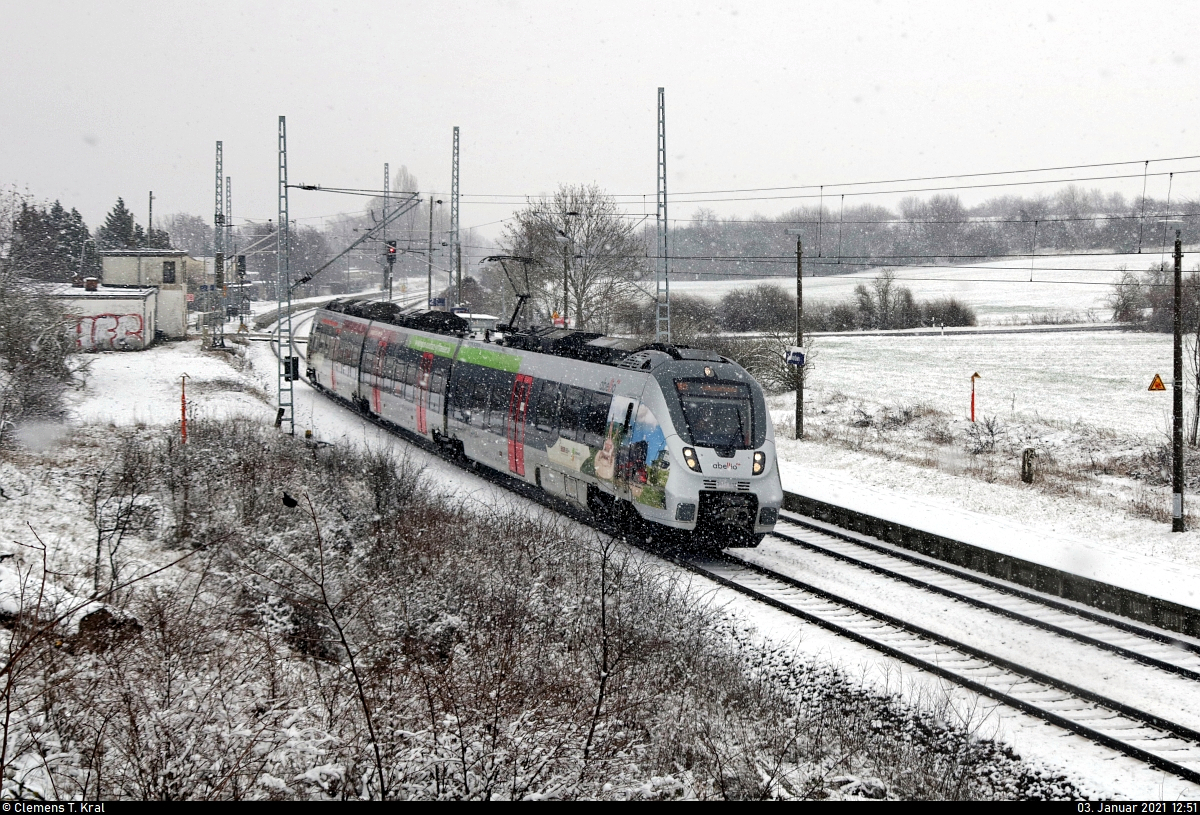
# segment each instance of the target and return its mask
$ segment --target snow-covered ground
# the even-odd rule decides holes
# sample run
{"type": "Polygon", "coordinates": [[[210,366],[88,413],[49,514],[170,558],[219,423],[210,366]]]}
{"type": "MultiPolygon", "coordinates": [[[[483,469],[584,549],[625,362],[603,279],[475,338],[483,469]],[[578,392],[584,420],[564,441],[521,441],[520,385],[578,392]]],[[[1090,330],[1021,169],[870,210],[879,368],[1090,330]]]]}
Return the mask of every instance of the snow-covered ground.
{"type": "MultiPolygon", "coordinates": [[[[790,396],[773,397],[784,488],[1194,606],[1200,575],[1200,530],[1172,535],[1168,525],[1134,509],[1167,499],[1147,460],[1165,441],[1169,395],[1145,391],[1152,375],[1170,370],[1170,342],[1168,337],[1124,332],[946,337],[824,337],[819,340],[807,393],[808,441],[789,440],[790,396]],[[996,452],[973,455],[968,421],[970,374],[977,372],[978,414],[998,418],[1002,432],[996,452]],[[1040,449],[1048,480],[1029,488],[1016,478],[1014,454],[1027,445],[1040,449]]],[[[1013,746],[1024,758],[1066,771],[1083,788],[1101,796],[1144,798],[1200,797],[1200,790],[1016,713],[995,709],[987,702],[864,648],[713,586],[712,594],[770,643],[834,663],[874,687],[926,699],[949,693],[958,715],[1013,746]]],[[[231,354],[202,350],[196,341],[161,345],[145,352],[94,355],[86,387],[74,395],[72,425],[172,424],[180,420],[180,378],[187,373],[189,413],[201,417],[243,416],[266,424],[273,421],[277,363],[267,342],[252,342],[231,354]]],[[[391,448],[415,458],[434,482],[461,496],[487,504],[519,501],[498,487],[407,444],[297,383],[296,431],[311,430],[320,442],[391,448]]],[[[61,495],[36,491],[5,505],[0,531],[8,541],[27,536],[21,518],[43,517],[42,531],[53,540],[75,534],[61,495]]],[[[32,447],[51,447],[65,428],[43,428],[26,436],[32,447]]],[[[1096,291],[1094,286],[1055,286],[1061,291],[1096,291]]],[[[1082,298],[1061,303],[1063,309],[1086,308],[1082,298]]],[[[1022,307],[1016,298],[1001,305],[1014,315],[1022,307]]]]}
{"type": "MultiPolygon", "coordinates": [[[[1017,486],[989,484],[953,469],[930,468],[848,447],[842,441],[796,442],[779,439],[785,487],[995,547],[1013,546],[1028,555],[1056,551],[1101,579],[1140,574],[1193,575],[1195,533],[1173,537],[1149,521],[1130,519],[1114,509],[1107,514],[1074,497],[1045,495],[1017,486]]],[[[1200,797],[1200,789],[1045,726],[1040,721],[994,707],[989,702],[901,664],[712,585],[708,591],[763,640],[808,658],[826,660],[873,688],[901,693],[913,700],[950,699],[947,715],[976,724],[980,735],[1000,738],[1028,760],[1068,774],[1081,788],[1097,795],[1142,798],[1200,797]]],[[[275,357],[266,342],[251,342],[241,355],[209,352],[195,341],[166,344],[143,353],[99,354],[92,358],[88,386],[75,397],[74,422],[92,425],[170,424],[180,420],[180,374],[188,373],[188,399],[193,417],[240,415],[269,424],[274,418],[275,357]]],[[[296,433],[311,430],[320,442],[394,448],[426,467],[427,476],[462,498],[487,504],[521,501],[498,487],[390,436],[299,383],[296,389],[296,433]]],[[[917,375],[916,360],[943,365],[943,357],[929,351],[908,356],[909,365],[882,383],[882,341],[872,350],[846,342],[827,343],[810,394],[823,399],[822,376],[833,376],[843,358],[846,368],[876,356],[875,376],[840,376],[836,388],[847,394],[840,403],[877,394],[898,394],[917,375]]],[[[42,496],[26,509],[51,516],[43,528],[52,539],[72,534],[72,524],[61,518],[53,497],[42,496]]],[[[1154,408],[1105,405],[1115,426],[1125,417],[1150,417],[1154,408]]],[[[1109,381],[1119,391],[1122,379],[1091,376],[1072,385],[1080,395],[1109,381]]],[[[1057,358],[1048,346],[1039,357],[1002,344],[1004,354],[1045,364],[1057,358]]],[[[1148,357],[1160,352],[1158,337],[1127,336],[1148,357]]],[[[1103,358],[1104,352],[1091,352],[1079,334],[1037,339],[1044,344],[1065,336],[1091,359],[1103,358]]],[[[0,526],[9,540],[22,533],[14,515],[0,526]]],[[[1174,594],[1187,591],[1187,579],[1160,582],[1174,594]]],[[[1129,364],[1130,384],[1139,376],[1135,365],[1129,364]]],[[[998,368],[982,365],[995,383],[998,368]]],[[[1111,402],[1108,392],[1092,401],[1111,402]]],[[[37,441],[54,441],[52,432],[37,441]]]]}

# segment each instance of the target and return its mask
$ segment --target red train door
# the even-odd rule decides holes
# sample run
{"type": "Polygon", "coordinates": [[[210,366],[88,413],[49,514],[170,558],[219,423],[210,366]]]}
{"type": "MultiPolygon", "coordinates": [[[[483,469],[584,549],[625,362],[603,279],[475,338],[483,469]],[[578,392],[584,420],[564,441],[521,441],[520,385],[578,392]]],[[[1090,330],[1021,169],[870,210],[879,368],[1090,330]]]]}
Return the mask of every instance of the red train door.
{"type": "Polygon", "coordinates": [[[420,371],[417,383],[417,397],[416,401],[417,423],[418,432],[424,434],[428,432],[426,411],[432,374],[434,355],[427,352],[422,355],[420,366],[420,371]]]}
{"type": "Polygon", "coordinates": [[[508,445],[508,463],[510,471],[521,476],[525,475],[524,456],[524,442],[528,404],[533,381],[531,376],[517,374],[510,397],[510,403],[505,428],[505,433],[508,445]]]}
{"type": "Polygon", "coordinates": [[[386,338],[379,338],[377,345],[376,354],[373,369],[371,372],[374,380],[372,384],[372,396],[373,412],[377,414],[382,414],[381,394],[380,389],[388,342],[386,338]]]}

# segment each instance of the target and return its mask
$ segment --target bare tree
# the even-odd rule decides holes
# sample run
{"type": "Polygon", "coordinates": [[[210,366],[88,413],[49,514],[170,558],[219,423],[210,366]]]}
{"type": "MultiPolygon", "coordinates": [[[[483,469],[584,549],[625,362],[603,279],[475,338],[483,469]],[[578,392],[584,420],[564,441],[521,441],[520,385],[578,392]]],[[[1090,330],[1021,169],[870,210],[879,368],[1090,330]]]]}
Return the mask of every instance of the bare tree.
{"type": "Polygon", "coordinates": [[[543,315],[562,310],[565,280],[568,300],[568,317],[576,327],[605,332],[617,320],[617,303],[626,302],[638,291],[637,281],[643,274],[645,249],[639,236],[635,234],[633,222],[623,218],[613,199],[596,185],[564,185],[550,198],[532,199],[505,229],[501,244],[506,253],[534,259],[529,265],[531,293],[543,315]]]}

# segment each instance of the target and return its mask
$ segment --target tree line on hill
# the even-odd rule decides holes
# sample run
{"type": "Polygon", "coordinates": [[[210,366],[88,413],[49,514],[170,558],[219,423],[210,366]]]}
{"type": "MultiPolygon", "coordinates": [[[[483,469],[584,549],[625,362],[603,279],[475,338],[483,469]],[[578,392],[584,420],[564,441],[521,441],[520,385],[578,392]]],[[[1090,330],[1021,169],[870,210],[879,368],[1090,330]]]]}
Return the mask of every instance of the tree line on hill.
{"type": "Polygon", "coordinates": [[[805,274],[829,275],[879,266],[937,265],[951,262],[970,263],[1012,255],[1111,251],[1129,254],[1160,243],[1162,217],[1200,215],[1200,200],[1163,200],[1145,196],[1133,199],[1069,185],[1052,196],[1001,196],[969,207],[954,194],[935,194],[928,198],[906,197],[893,209],[875,205],[829,205],[829,198],[817,206],[801,206],[773,218],[721,219],[712,210],[699,208],[690,220],[677,222],[671,233],[672,269],[708,280],[740,276],[794,275],[797,236],[787,234],[784,229],[799,229],[804,249],[805,274]]]}

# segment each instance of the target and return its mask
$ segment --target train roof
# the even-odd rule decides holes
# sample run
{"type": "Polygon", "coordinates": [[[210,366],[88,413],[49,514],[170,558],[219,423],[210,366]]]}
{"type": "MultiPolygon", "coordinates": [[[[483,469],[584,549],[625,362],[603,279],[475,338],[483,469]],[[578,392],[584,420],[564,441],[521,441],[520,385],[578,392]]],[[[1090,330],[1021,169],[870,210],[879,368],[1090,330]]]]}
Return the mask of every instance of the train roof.
{"type": "MultiPolygon", "coordinates": [[[[537,326],[504,332],[497,344],[522,350],[634,370],[649,370],[668,360],[730,362],[713,351],[661,343],[646,344],[643,340],[608,336],[598,333],[571,329],[537,326]]],[[[469,322],[456,314],[442,311],[408,312],[391,302],[350,299],[333,301],[324,307],[330,311],[411,329],[463,338],[470,330],[469,322]]]]}

